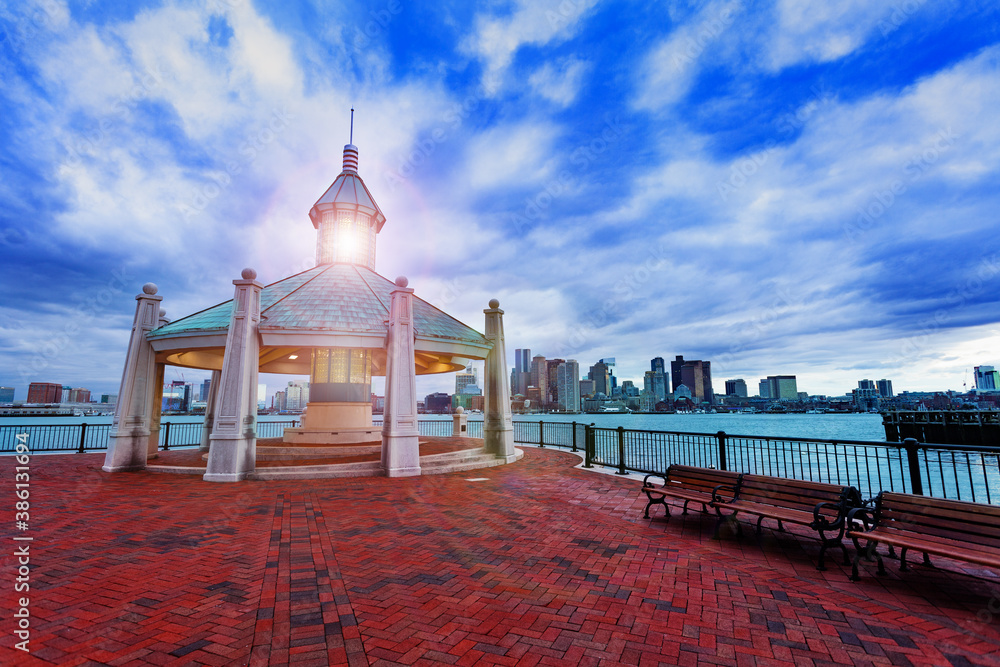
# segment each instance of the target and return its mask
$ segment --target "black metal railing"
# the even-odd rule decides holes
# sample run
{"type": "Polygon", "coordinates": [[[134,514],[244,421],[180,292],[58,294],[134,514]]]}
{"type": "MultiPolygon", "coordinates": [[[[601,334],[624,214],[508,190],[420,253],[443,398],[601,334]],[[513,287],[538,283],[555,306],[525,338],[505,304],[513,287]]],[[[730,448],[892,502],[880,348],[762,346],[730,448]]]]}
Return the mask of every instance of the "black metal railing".
{"type": "Polygon", "coordinates": [[[568,447],[565,432],[584,431],[576,436],[584,453],[586,467],[597,465],[616,468],[618,473],[663,473],[671,463],[854,486],[869,498],[884,490],[1000,505],[1000,448],[922,443],[907,438],[903,443],[732,435],[721,431],[713,434],[596,427],[592,425],[523,421],[514,423],[514,442],[544,446],[568,447]]]}
{"type": "MultiPolygon", "coordinates": [[[[0,425],[0,454],[14,452],[17,442],[17,436],[26,434],[31,452],[84,452],[107,449],[111,424],[97,424],[79,423],[43,425],[37,424],[13,425],[0,425]]],[[[159,448],[167,450],[172,448],[196,446],[200,444],[203,424],[199,423],[163,421],[160,426],[159,437],[159,448]]],[[[297,425],[298,421],[259,421],[256,425],[257,436],[262,438],[281,437],[285,428],[297,425]]]]}
{"type": "MultiPolygon", "coordinates": [[[[922,443],[909,438],[902,443],[735,435],[724,433],[697,433],[596,427],[592,424],[521,420],[513,422],[514,442],[564,448],[583,452],[586,467],[597,465],[614,467],[618,473],[663,473],[671,463],[806,480],[854,485],[868,498],[886,490],[1000,505],[1000,448],[922,443]]],[[[0,453],[14,452],[19,434],[26,434],[32,452],[82,452],[106,449],[111,425],[107,424],[0,425],[0,453]]],[[[197,446],[202,438],[202,423],[162,422],[158,439],[162,449],[197,446]]],[[[453,430],[453,420],[418,420],[420,435],[435,437],[450,437],[453,430]]],[[[298,421],[257,421],[257,436],[263,438],[281,437],[285,427],[297,425],[298,421]]],[[[483,420],[468,420],[467,436],[483,438],[483,420]]]]}

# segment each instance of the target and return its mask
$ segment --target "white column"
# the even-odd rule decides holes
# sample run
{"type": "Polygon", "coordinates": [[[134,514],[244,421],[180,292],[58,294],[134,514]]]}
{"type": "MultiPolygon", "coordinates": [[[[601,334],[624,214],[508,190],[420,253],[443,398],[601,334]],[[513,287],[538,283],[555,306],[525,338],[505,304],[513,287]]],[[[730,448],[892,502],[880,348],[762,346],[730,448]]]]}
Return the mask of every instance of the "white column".
{"type": "Polygon", "coordinates": [[[207,481],[233,482],[242,480],[255,469],[256,438],[255,433],[259,354],[260,293],[263,286],[255,280],[256,272],[249,268],[242,271],[242,280],[232,281],[236,287],[219,385],[218,406],[210,439],[210,447],[207,471],[203,478],[207,481]]]}
{"type": "Polygon", "coordinates": [[[485,310],[485,338],[492,343],[492,348],[486,357],[484,373],[484,401],[485,405],[484,426],[484,438],[486,451],[510,463],[516,460],[513,437],[511,404],[502,316],[504,311],[499,309],[499,301],[493,298],[489,303],[490,308],[485,310]]]}
{"type": "Polygon", "coordinates": [[[157,285],[148,282],[143,288],[143,293],[136,297],[137,305],[127,354],[111,429],[105,463],[101,468],[107,472],[137,470],[145,468],[152,415],[155,378],[155,353],[145,335],[158,325],[161,296],[157,296],[157,285]]]}
{"type": "Polygon", "coordinates": [[[382,439],[382,464],[387,476],[392,477],[420,475],[418,418],[415,381],[415,355],[412,298],[414,290],[406,287],[408,283],[406,277],[398,277],[395,282],[396,286],[391,293],[391,300],[386,348],[387,359],[382,439]]]}
{"type": "Polygon", "coordinates": [[[157,458],[161,427],[163,392],[163,386],[165,375],[165,363],[156,362],[154,370],[154,379],[152,383],[151,412],[149,423],[149,437],[147,441],[147,460],[157,458]]]}
{"type": "Polygon", "coordinates": [[[206,413],[201,437],[200,448],[201,453],[210,451],[210,438],[214,424],[219,386],[221,382],[221,371],[213,371],[211,375],[209,390],[209,394],[206,398],[206,413]]]}

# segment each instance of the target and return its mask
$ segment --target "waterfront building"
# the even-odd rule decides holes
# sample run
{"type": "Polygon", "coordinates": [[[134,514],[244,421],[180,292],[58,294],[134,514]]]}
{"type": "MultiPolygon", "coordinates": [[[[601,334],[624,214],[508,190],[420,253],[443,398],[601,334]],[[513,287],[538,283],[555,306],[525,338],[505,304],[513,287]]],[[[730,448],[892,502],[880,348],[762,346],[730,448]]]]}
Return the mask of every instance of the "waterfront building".
{"type": "Polygon", "coordinates": [[[561,364],[565,363],[565,359],[553,359],[546,362],[548,379],[548,402],[546,407],[550,407],[553,409],[559,409],[560,400],[558,386],[558,368],[561,364]]]}
{"type": "Polygon", "coordinates": [[[529,386],[533,386],[539,389],[539,402],[546,402],[548,399],[548,393],[547,389],[548,385],[547,370],[547,366],[545,357],[541,355],[536,355],[531,359],[529,386]]]}
{"type": "MultiPolygon", "coordinates": [[[[646,412],[650,413],[655,411],[658,402],[655,395],[652,391],[644,390],[639,394],[639,410],[642,412],[646,412]]],[[[651,371],[647,371],[647,373],[652,373],[651,371]]]]}
{"type": "Polygon", "coordinates": [[[530,349],[515,349],[515,356],[514,378],[516,382],[512,387],[511,391],[523,395],[527,395],[527,388],[531,383],[530,377],[531,373],[531,353],[530,349]]]}
{"type": "Polygon", "coordinates": [[[384,412],[385,404],[385,396],[379,396],[373,393],[371,396],[371,404],[373,413],[377,414],[381,414],[384,412]]]}
{"type": "Polygon", "coordinates": [[[732,396],[744,398],[748,397],[748,389],[746,383],[743,379],[733,379],[725,381],[725,394],[728,396],[732,396]]]}
{"type": "Polygon", "coordinates": [[[163,386],[161,403],[163,411],[178,412],[186,412],[190,411],[191,401],[191,385],[186,383],[182,380],[177,380],[163,386]]]}
{"type": "Polygon", "coordinates": [[[621,394],[626,397],[633,397],[637,398],[640,394],[640,390],[635,386],[632,380],[624,380],[621,386],[621,394]]]}
{"type": "Polygon", "coordinates": [[[63,387],[61,384],[44,382],[31,382],[29,386],[26,402],[30,404],[57,403],[61,403],[63,398],[63,387]]]}
{"type": "Polygon", "coordinates": [[[442,414],[451,412],[451,397],[447,393],[439,392],[425,396],[424,403],[424,412],[430,414],[442,414]]]}
{"type": "Polygon", "coordinates": [[[566,412],[579,412],[581,408],[581,400],[582,384],[579,378],[579,363],[572,358],[559,365],[557,372],[557,392],[559,409],[566,412]]]}
{"type": "Polygon", "coordinates": [[[862,410],[873,410],[879,408],[880,396],[879,391],[875,382],[867,379],[858,381],[858,388],[852,391],[852,401],[855,407],[862,410]]]}
{"type": "Polygon", "coordinates": [[[285,390],[277,390],[272,398],[271,407],[278,412],[283,412],[287,410],[287,395],[285,390]]]}
{"type": "Polygon", "coordinates": [[[798,393],[796,376],[792,375],[780,375],[776,376],[767,376],[768,390],[768,397],[773,400],[786,401],[791,401],[798,400],[798,393]]]}
{"type": "Polygon", "coordinates": [[[112,405],[112,406],[117,404],[118,396],[117,394],[102,394],[101,396],[100,403],[105,404],[112,405]]]}
{"type": "Polygon", "coordinates": [[[72,388],[68,394],[68,402],[73,403],[87,403],[91,402],[91,392],[89,389],[81,388],[72,388]]]}
{"type": "Polygon", "coordinates": [[[11,387],[0,387],[0,404],[14,403],[15,389],[11,387]]]}
{"type": "Polygon", "coordinates": [[[470,365],[462,371],[456,373],[455,384],[455,394],[459,395],[463,394],[466,386],[471,385],[478,385],[478,376],[477,369],[470,365]]]}
{"type": "Polygon", "coordinates": [[[651,380],[651,386],[649,390],[653,392],[658,402],[666,400],[667,395],[670,393],[669,386],[669,381],[664,360],[662,357],[655,357],[650,362],[651,367],[650,372],[652,373],[651,380]]]}
{"type": "Polygon", "coordinates": [[[612,375],[609,365],[602,360],[590,367],[588,378],[594,382],[594,393],[599,393],[609,395],[613,392],[612,375]]]}
{"type": "Polygon", "coordinates": [[[995,391],[1000,389],[1000,371],[995,370],[994,366],[981,365],[974,368],[975,380],[975,389],[982,391],[995,391]]]}
{"type": "Polygon", "coordinates": [[[581,378],[578,383],[579,395],[581,399],[587,397],[595,395],[595,385],[594,381],[588,378],[581,378]]]}
{"type": "Polygon", "coordinates": [[[289,381],[285,390],[286,398],[285,410],[294,411],[300,411],[306,408],[310,399],[310,386],[309,382],[289,381]]]}
{"type": "Polygon", "coordinates": [[[771,398],[770,391],[770,385],[767,379],[760,379],[758,385],[758,397],[766,399],[771,398]]]}
{"type": "Polygon", "coordinates": [[[714,403],[714,396],[711,379],[711,362],[699,360],[684,360],[683,355],[678,355],[671,363],[671,379],[676,398],[676,388],[682,384],[690,390],[692,402],[697,403],[707,402],[714,403]]]}
{"type": "Polygon", "coordinates": [[[879,379],[876,383],[879,394],[881,398],[886,399],[893,398],[892,381],[885,379],[879,379]]]}
{"type": "Polygon", "coordinates": [[[199,400],[203,401],[207,401],[210,394],[211,386],[211,377],[203,381],[200,388],[199,400]]]}

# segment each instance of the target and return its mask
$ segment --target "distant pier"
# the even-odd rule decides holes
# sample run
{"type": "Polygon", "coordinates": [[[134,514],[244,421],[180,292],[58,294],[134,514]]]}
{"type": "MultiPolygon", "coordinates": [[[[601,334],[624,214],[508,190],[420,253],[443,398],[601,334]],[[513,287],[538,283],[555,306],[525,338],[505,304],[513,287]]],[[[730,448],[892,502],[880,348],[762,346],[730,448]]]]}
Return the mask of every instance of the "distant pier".
{"type": "Polygon", "coordinates": [[[883,413],[883,424],[887,440],[891,442],[899,442],[907,438],[914,438],[920,442],[929,443],[1000,447],[1000,411],[942,411],[908,411],[896,410],[883,413]]]}

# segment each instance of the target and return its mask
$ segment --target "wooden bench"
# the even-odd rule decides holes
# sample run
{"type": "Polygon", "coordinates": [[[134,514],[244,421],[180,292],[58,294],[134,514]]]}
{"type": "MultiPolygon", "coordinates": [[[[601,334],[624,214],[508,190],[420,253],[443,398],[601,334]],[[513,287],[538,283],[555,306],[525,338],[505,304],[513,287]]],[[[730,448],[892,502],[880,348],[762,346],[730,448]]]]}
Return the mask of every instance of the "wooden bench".
{"type": "Polygon", "coordinates": [[[976,503],[941,499],[900,493],[881,492],[871,506],[852,510],[848,515],[849,535],[857,549],[850,579],[858,581],[858,563],[863,554],[869,561],[873,553],[877,557],[879,575],[885,575],[883,560],[875,549],[879,542],[900,548],[900,571],[907,571],[906,552],[911,549],[923,552],[925,564],[930,565],[929,555],[936,555],[1000,569],[1000,507],[976,503]],[[860,544],[861,539],[867,542],[864,550],[860,544]]]}
{"type": "Polygon", "coordinates": [[[649,513],[650,508],[655,505],[663,505],[669,521],[670,511],[666,501],[667,496],[684,501],[682,514],[687,514],[688,502],[702,503],[702,509],[706,512],[716,490],[721,485],[733,485],[738,479],[740,474],[736,472],[724,471],[706,468],[678,465],[672,465],[667,468],[666,475],[648,475],[644,478],[642,490],[649,499],[644,512],[644,518],[650,518],[649,513]],[[656,477],[664,480],[663,486],[657,487],[649,480],[656,477]]]}
{"type": "Polygon", "coordinates": [[[759,537],[762,522],[765,518],[777,520],[779,530],[784,530],[784,522],[806,526],[817,531],[822,544],[817,569],[825,570],[824,560],[826,550],[830,545],[840,546],[844,555],[844,565],[850,564],[847,548],[842,542],[845,532],[847,514],[852,509],[863,505],[860,493],[852,486],[747,474],[743,474],[732,487],[722,487],[717,490],[711,505],[716,509],[719,519],[717,530],[726,522],[736,523],[738,534],[742,535],[742,528],[737,519],[738,514],[742,513],[758,517],[756,532],[759,537]],[[827,537],[828,532],[836,532],[836,537],[827,537]]]}

